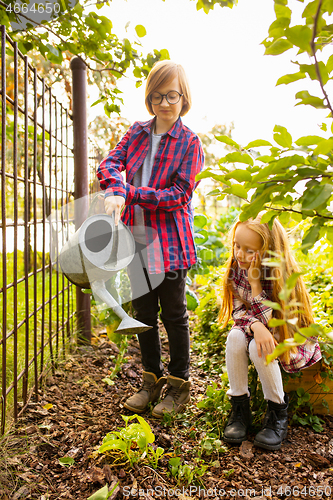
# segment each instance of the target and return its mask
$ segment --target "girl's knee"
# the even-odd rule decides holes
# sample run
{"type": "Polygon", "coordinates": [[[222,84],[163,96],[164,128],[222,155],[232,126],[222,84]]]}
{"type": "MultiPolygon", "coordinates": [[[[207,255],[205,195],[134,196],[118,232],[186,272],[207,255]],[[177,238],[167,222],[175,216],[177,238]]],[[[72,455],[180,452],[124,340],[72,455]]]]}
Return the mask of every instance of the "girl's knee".
{"type": "Polygon", "coordinates": [[[255,364],[255,362],[261,359],[263,358],[259,358],[258,351],[256,343],[257,342],[253,339],[252,339],[249,344],[249,356],[252,362],[255,364]]]}
{"type": "Polygon", "coordinates": [[[246,343],[245,334],[239,329],[233,328],[228,334],[226,344],[226,348],[239,349],[243,350],[245,348],[246,350],[246,343]]]}

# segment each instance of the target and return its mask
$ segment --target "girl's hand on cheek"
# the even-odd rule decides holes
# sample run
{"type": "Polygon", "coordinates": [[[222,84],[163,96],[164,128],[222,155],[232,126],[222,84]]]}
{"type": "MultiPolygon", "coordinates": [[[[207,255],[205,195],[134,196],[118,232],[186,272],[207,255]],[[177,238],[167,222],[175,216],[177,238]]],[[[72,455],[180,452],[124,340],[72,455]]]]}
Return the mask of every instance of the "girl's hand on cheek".
{"type": "Polygon", "coordinates": [[[261,270],[261,257],[259,252],[256,252],[253,257],[250,266],[248,270],[248,280],[251,285],[252,285],[259,282],[260,284],[261,270]]]}

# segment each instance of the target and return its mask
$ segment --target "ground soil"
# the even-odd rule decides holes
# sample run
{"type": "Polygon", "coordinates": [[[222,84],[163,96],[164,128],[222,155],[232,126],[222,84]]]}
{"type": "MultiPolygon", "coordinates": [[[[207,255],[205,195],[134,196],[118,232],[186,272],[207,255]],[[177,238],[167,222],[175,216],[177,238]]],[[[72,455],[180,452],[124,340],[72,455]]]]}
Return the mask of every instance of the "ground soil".
{"type": "MultiPolygon", "coordinates": [[[[187,411],[187,418],[174,418],[165,423],[151,417],[151,409],[143,415],[156,435],[155,445],[164,448],[165,452],[156,471],[144,461],[131,467],[120,454],[107,457],[95,453],[106,434],[124,425],[121,415],[131,415],[123,406],[124,401],[140,384],[142,371],[138,343],[133,337],[130,342],[126,361],[111,387],[101,380],[108,375],[115,363],[109,356],[117,354],[118,347],[107,339],[104,329],[98,329],[94,346],[79,348],[49,377],[38,402],[31,402],[17,426],[1,443],[2,451],[0,462],[0,500],[16,500],[27,498],[44,500],[68,499],[84,500],[108,483],[109,490],[116,486],[110,499],[137,498],[179,498],[183,500],[203,497],[215,500],[222,498],[269,499],[302,499],[333,498],[333,417],[325,416],[324,432],[318,433],[307,427],[290,427],[288,436],[279,451],[269,452],[253,446],[254,433],[241,447],[227,446],[223,453],[203,457],[209,466],[205,475],[189,484],[178,481],[169,473],[168,459],[175,454],[181,457],[184,463],[194,463],[203,436],[194,423],[200,418],[200,411],[195,404],[204,394],[212,378],[198,367],[198,360],[193,356],[191,377],[192,385],[192,400],[187,411]],[[72,457],[75,462],[71,467],[61,466],[58,460],[65,456],[72,457]],[[194,429],[189,439],[189,424],[194,429]],[[199,489],[201,479],[201,494],[199,489]]],[[[164,337],[163,348],[167,358],[167,343],[164,337]]]]}

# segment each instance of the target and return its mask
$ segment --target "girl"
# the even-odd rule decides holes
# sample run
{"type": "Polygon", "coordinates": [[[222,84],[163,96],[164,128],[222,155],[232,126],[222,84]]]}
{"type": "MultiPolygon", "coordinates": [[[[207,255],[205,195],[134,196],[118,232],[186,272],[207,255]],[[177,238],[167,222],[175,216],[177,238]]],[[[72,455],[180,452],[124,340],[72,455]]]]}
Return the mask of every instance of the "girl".
{"type": "MultiPolygon", "coordinates": [[[[274,310],[274,316],[281,319],[283,315],[283,304],[278,296],[286,279],[299,269],[291,253],[286,232],[278,220],[274,219],[271,231],[267,223],[261,223],[261,213],[256,218],[243,222],[238,221],[231,231],[232,254],[227,262],[223,288],[222,304],[219,318],[225,327],[232,315],[234,323],[228,335],[226,345],[226,364],[230,387],[227,394],[231,397],[232,411],[224,432],[224,440],[229,443],[239,444],[246,439],[248,429],[251,422],[250,397],[248,386],[248,355],[254,364],[262,385],[264,397],[268,402],[268,407],[262,428],[253,441],[257,446],[270,450],[278,450],[287,434],[288,418],[287,419],[288,397],[284,392],[278,359],[266,365],[265,357],[272,352],[277,343],[293,336],[293,332],[284,325],[275,330],[267,326],[272,316],[272,308],[263,303],[268,300],[279,303],[282,311],[274,310]],[[269,250],[284,258],[285,263],[283,272],[286,276],[281,276],[280,267],[266,267],[261,265],[262,258],[269,255],[269,250]]],[[[296,372],[313,364],[322,358],[316,337],[309,337],[305,343],[281,356],[280,363],[286,372],[296,372]]],[[[297,318],[299,327],[305,327],[313,322],[309,295],[300,276],[289,299],[302,304],[302,311],[294,307],[293,316],[297,318]]]]}
{"type": "Polygon", "coordinates": [[[187,78],[182,67],[170,61],[160,61],[154,65],[147,79],[145,98],[146,107],[154,118],[146,122],[135,122],[123,138],[102,162],[97,172],[101,187],[105,192],[105,209],[107,214],[115,213],[115,221],[117,225],[123,208],[122,221],[131,227],[136,243],[136,254],[129,268],[132,293],[132,303],[138,320],[153,328],[138,335],[144,371],[141,389],[126,401],[124,407],[139,414],[159,398],[163,386],[167,383],[164,400],[153,409],[153,416],[162,417],[164,412],[180,411],[190,399],[189,364],[189,329],[185,290],[187,269],[197,261],[193,235],[193,212],[191,204],[193,192],[196,186],[195,178],[203,166],[204,157],[199,137],[183,124],[180,117],[186,114],[191,107],[191,97],[187,78]],[[159,308],[168,337],[170,358],[167,379],[163,375],[160,339],[158,329],[159,308]],[[126,181],[122,178],[121,171],[126,172],[126,181]]]}

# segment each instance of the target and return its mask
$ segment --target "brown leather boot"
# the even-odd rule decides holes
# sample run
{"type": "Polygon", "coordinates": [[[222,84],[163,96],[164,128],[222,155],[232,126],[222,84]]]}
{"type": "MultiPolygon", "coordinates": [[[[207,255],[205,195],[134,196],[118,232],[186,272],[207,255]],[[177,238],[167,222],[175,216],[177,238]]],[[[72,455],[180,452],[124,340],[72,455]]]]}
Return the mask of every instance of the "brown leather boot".
{"type": "Polygon", "coordinates": [[[191,383],[180,378],[168,375],[167,380],[167,385],[164,398],[153,410],[152,415],[158,418],[162,418],[164,413],[169,413],[173,411],[177,413],[183,410],[185,406],[190,400],[190,389],[191,383]]]}
{"type": "Polygon", "coordinates": [[[124,404],[125,408],[136,413],[140,413],[144,412],[147,407],[149,402],[155,402],[159,398],[161,390],[167,381],[166,377],[160,377],[158,380],[154,373],[148,372],[143,371],[143,375],[142,384],[140,388],[137,393],[128,398],[124,404]]]}

